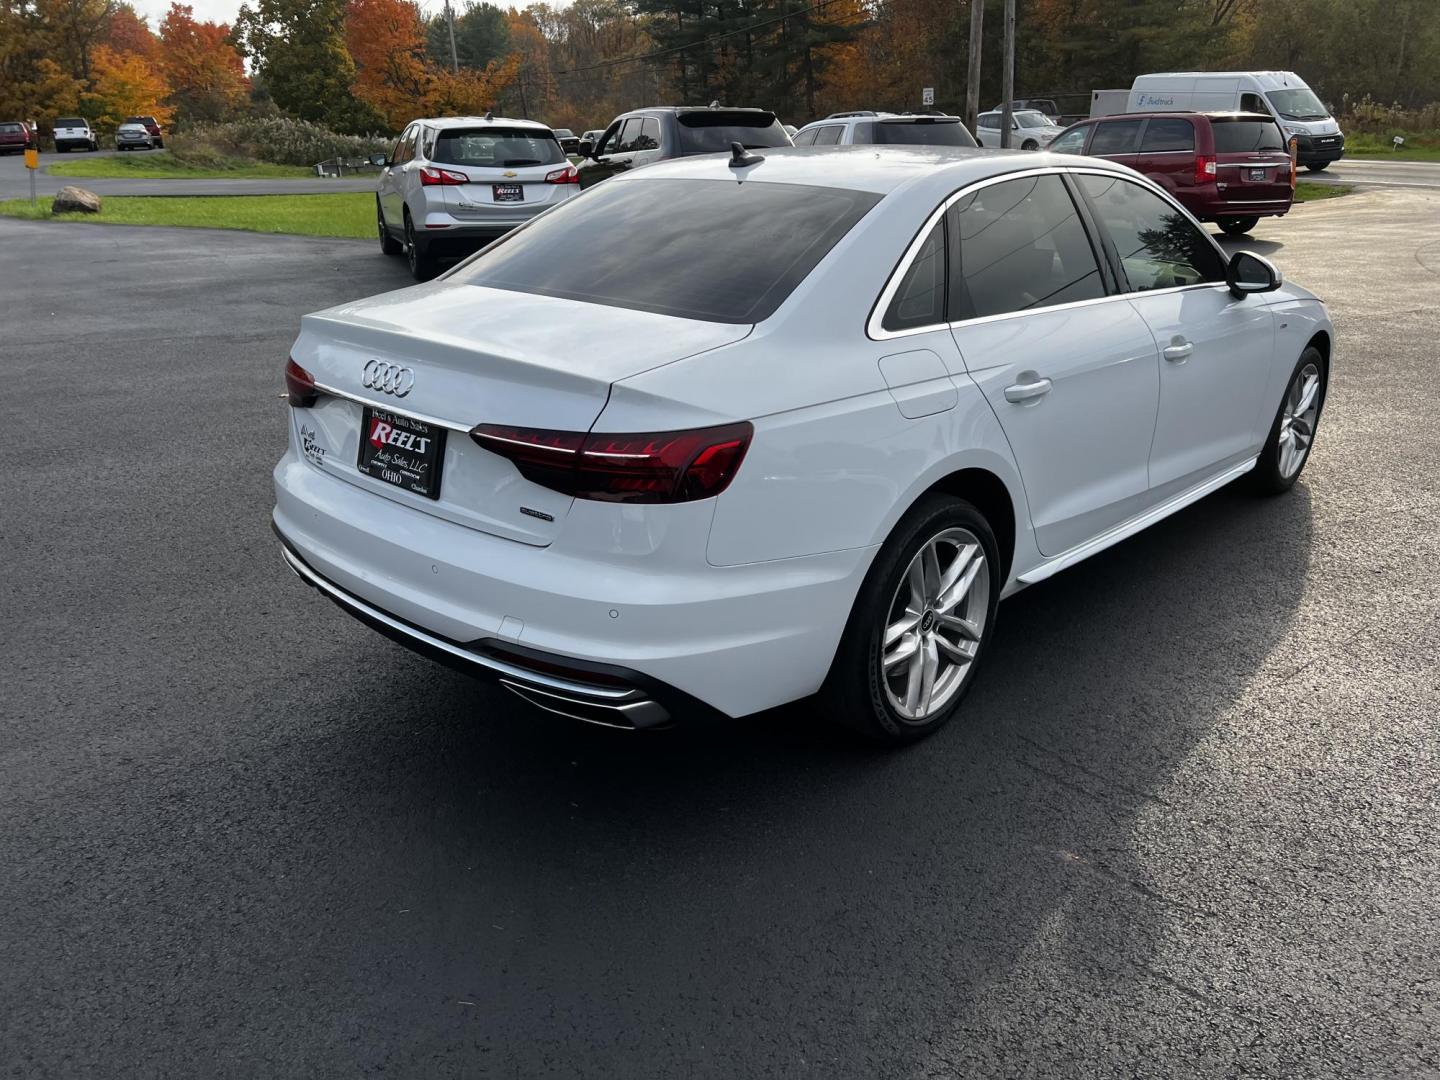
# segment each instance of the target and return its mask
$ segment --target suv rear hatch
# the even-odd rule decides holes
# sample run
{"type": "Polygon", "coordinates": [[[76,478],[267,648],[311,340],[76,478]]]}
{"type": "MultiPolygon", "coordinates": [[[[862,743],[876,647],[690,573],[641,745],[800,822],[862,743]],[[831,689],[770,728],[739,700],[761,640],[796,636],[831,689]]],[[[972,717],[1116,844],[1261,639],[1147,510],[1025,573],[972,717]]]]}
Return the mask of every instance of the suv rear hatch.
{"type": "Polygon", "coordinates": [[[1281,130],[1270,117],[1258,115],[1210,116],[1215,147],[1217,192],[1225,205],[1274,211],[1288,206],[1293,198],[1292,164],[1281,130]]]}
{"type": "Polygon", "coordinates": [[[450,127],[441,130],[426,155],[441,174],[442,182],[430,189],[440,195],[446,211],[457,219],[482,221],[493,217],[514,219],[514,210],[561,202],[573,189],[546,178],[567,172],[569,162],[552,133],[538,129],[492,127],[487,125],[470,128],[450,127]],[[456,183],[454,177],[466,178],[456,183]]]}
{"type": "Polygon", "coordinates": [[[548,545],[562,528],[574,499],[524,479],[511,461],[479,447],[467,433],[481,422],[575,432],[588,432],[606,404],[612,382],[746,337],[750,325],[706,322],[546,296],[444,282],[363,300],[305,317],[292,355],[321,391],[312,407],[292,409],[295,439],[307,459],[324,471],[388,499],[471,528],[534,545],[548,545]],[[411,467],[431,470],[421,483],[405,473],[411,467]]]}

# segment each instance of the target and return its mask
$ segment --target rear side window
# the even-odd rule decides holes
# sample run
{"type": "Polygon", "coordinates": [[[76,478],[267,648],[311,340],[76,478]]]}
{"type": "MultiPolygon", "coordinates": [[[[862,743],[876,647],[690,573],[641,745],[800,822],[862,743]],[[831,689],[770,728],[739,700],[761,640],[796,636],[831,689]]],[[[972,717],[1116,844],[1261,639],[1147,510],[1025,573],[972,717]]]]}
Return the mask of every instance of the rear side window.
{"type": "Polygon", "coordinates": [[[750,113],[721,110],[709,110],[701,112],[682,113],[678,117],[680,150],[682,154],[694,154],[728,152],[733,142],[739,142],[747,148],[760,148],[790,146],[791,142],[783,127],[773,114],[766,112],[750,113]]]}
{"type": "Polygon", "coordinates": [[[1194,131],[1193,126],[1189,120],[1181,119],[1160,119],[1152,118],[1148,122],[1143,135],[1141,146],[1141,153],[1161,153],[1187,151],[1193,151],[1195,146],[1194,131]]]}
{"type": "Polygon", "coordinates": [[[1046,175],[1007,181],[984,187],[959,200],[950,210],[952,244],[958,251],[952,263],[949,315],[950,321],[1026,310],[1102,297],[1106,292],[1095,255],[1073,201],[1058,175],[1046,175]]]}
{"type": "Polygon", "coordinates": [[[472,129],[454,128],[441,130],[436,140],[432,158],[436,163],[475,167],[509,168],[563,163],[566,159],[558,142],[551,133],[532,130],[485,127],[472,129]]]}
{"type": "Polygon", "coordinates": [[[943,217],[932,229],[906,273],[885,314],[882,324],[885,330],[890,331],[941,324],[945,322],[947,252],[945,222],[943,217]]]}
{"type": "Polygon", "coordinates": [[[452,274],[453,281],[714,322],[742,324],[765,320],[880,197],[874,193],[816,186],[722,180],[642,179],[601,184],[516,230],[452,274]]]}
{"type": "Polygon", "coordinates": [[[819,128],[814,135],[813,145],[837,145],[844,128],[836,125],[819,128]]]}
{"type": "Polygon", "coordinates": [[[958,119],[933,121],[917,121],[881,120],[857,125],[855,142],[885,145],[923,145],[965,147],[976,147],[975,141],[958,119]]]}
{"type": "Polygon", "coordinates": [[[818,133],[818,129],[812,129],[799,132],[793,137],[793,144],[796,146],[809,146],[814,144],[818,133]]]}
{"type": "Polygon", "coordinates": [[[1283,151],[1285,147],[1284,139],[1276,123],[1266,121],[1228,120],[1212,118],[1216,154],[1245,153],[1263,151],[1283,151]]]}
{"type": "Polygon", "coordinates": [[[1090,155],[1104,155],[1127,154],[1136,152],[1136,146],[1141,125],[1141,120],[1103,122],[1098,124],[1089,149],[1090,155]]]}

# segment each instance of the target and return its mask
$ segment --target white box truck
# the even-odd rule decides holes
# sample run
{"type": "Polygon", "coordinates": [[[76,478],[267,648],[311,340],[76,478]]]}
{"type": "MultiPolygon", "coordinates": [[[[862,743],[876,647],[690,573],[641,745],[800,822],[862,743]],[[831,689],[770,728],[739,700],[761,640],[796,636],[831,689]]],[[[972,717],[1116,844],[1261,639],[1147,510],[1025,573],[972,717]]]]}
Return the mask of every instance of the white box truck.
{"type": "Polygon", "coordinates": [[[1304,81],[1293,72],[1277,71],[1248,72],[1192,72],[1156,73],[1137,76],[1130,90],[1127,112],[1183,111],[1190,112],[1232,111],[1269,113],[1288,137],[1296,137],[1299,164],[1317,172],[1344,155],[1344,137],[1335,118],[1304,81]]]}

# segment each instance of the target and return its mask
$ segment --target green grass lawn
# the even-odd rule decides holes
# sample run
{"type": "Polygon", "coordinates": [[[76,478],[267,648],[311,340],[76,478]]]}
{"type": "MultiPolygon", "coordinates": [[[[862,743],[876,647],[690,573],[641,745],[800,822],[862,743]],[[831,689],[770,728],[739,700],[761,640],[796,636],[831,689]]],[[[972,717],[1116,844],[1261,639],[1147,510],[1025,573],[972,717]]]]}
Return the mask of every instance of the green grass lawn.
{"type": "Polygon", "coordinates": [[[1405,136],[1407,141],[1404,147],[1398,152],[1393,149],[1390,137],[1365,134],[1358,134],[1346,137],[1345,157],[1380,158],[1402,161],[1440,161],[1440,140],[1433,131],[1425,134],[1405,136]]]}
{"type": "Polygon", "coordinates": [[[1307,202],[1334,198],[1350,194],[1354,188],[1343,185],[1303,181],[1297,183],[1295,193],[1295,202],[1307,202]]]}
{"type": "Polygon", "coordinates": [[[32,207],[28,199],[0,200],[0,215],[36,220],[86,221],[116,224],[186,226],[334,237],[373,238],[376,234],[374,196],[365,192],[305,195],[188,197],[103,197],[100,214],[51,214],[49,198],[32,207]]]}
{"type": "Polygon", "coordinates": [[[47,171],[50,175],[69,178],[191,179],[300,178],[315,176],[313,169],[300,166],[278,165],[235,158],[210,158],[201,163],[174,157],[169,151],[130,152],[105,158],[88,157],[49,164],[47,171]]]}

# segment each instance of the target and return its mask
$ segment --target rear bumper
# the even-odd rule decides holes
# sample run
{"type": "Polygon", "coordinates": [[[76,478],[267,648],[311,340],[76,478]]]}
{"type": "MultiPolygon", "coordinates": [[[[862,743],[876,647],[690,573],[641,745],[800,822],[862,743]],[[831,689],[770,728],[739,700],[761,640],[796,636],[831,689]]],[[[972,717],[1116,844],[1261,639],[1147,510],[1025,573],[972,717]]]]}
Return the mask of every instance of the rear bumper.
{"type": "MultiPolygon", "coordinates": [[[[869,547],[732,567],[711,567],[704,555],[713,507],[705,501],[653,509],[674,512],[640,521],[629,504],[575,501],[561,535],[547,548],[508,540],[382,498],[301,458],[292,447],[276,468],[274,524],[295,560],[347,598],[343,607],[382,631],[447,662],[495,676],[493,656],[531,654],[566,671],[592,669],[644,693],[672,716],[689,715],[701,704],[727,716],[741,716],[801,698],[820,689],[873,551],[869,547]]],[[[516,674],[498,672],[518,684],[508,687],[543,707],[567,711],[541,695],[555,688],[525,684],[516,674]]]]}

